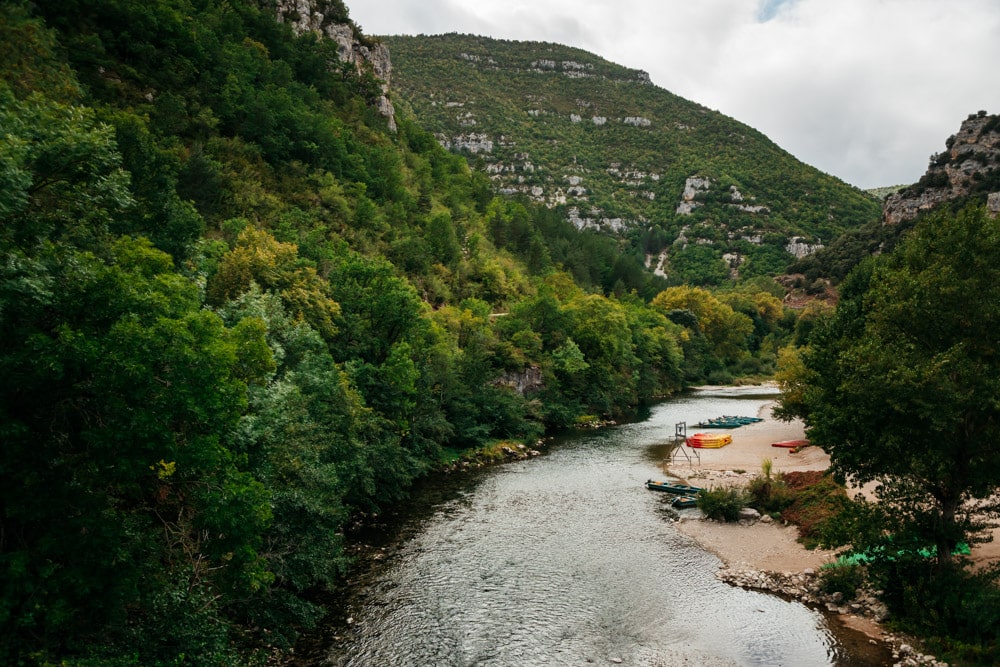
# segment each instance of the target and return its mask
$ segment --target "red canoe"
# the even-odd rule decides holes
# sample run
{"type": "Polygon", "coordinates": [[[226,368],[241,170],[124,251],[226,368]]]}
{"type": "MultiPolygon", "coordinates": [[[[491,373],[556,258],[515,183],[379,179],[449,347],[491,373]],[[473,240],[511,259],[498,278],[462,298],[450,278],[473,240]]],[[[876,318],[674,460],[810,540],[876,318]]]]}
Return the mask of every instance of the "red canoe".
{"type": "Polygon", "coordinates": [[[776,442],[771,444],[772,447],[789,448],[803,447],[809,445],[809,440],[805,439],[799,439],[795,440],[791,440],[776,442]]]}

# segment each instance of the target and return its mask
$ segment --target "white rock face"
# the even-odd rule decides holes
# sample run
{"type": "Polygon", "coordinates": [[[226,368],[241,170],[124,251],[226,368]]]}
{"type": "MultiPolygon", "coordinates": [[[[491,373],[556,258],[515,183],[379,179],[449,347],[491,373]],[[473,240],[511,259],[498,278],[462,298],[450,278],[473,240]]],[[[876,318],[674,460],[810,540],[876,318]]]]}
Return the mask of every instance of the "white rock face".
{"type": "Polygon", "coordinates": [[[460,135],[452,139],[446,139],[442,140],[439,136],[439,142],[447,149],[464,149],[469,151],[474,154],[492,152],[495,143],[490,139],[488,135],[480,133],[471,133],[460,135]]]}
{"type": "Polygon", "coordinates": [[[681,201],[678,205],[675,212],[679,215],[689,215],[696,208],[702,204],[695,201],[695,196],[700,192],[708,190],[712,183],[711,179],[696,177],[691,177],[686,179],[681,201]]]}
{"type": "Polygon", "coordinates": [[[591,210],[590,213],[593,217],[582,217],[578,208],[574,206],[568,210],[567,214],[568,220],[574,224],[578,229],[585,229],[589,228],[619,233],[634,224],[619,218],[595,217],[601,215],[599,211],[591,210]]]}
{"type": "Polygon", "coordinates": [[[797,258],[801,258],[812,254],[825,246],[821,244],[809,244],[804,242],[804,239],[796,236],[789,239],[789,243],[785,246],[785,250],[797,258]]]}
{"type": "MultiPolygon", "coordinates": [[[[926,185],[907,188],[886,198],[883,208],[883,223],[893,225],[918,217],[920,213],[934,208],[943,202],[967,195],[976,179],[986,175],[1000,163],[1000,130],[997,126],[996,117],[981,112],[966,119],[961,125],[959,132],[947,141],[945,152],[932,156],[931,163],[922,180],[926,185]]],[[[1000,211],[1000,202],[993,198],[996,205],[1000,211]]],[[[991,199],[992,194],[986,199],[989,207],[991,199]]]]}
{"type": "Polygon", "coordinates": [[[352,26],[335,22],[327,17],[321,10],[323,0],[276,0],[277,19],[292,25],[295,32],[300,35],[309,32],[317,33],[337,43],[338,56],[341,61],[352,63],[360,74],[366,67],[370,67],[374,75],[381,80],[382,94],[376,102],[376,107],[381,114],[387,118],[390,131],[397,131],[394,108],[388,97],[391,75],[391,61],[388,49],[383,43],[377,43],[370,47],[363,44],[355,38],[352,26]]]}

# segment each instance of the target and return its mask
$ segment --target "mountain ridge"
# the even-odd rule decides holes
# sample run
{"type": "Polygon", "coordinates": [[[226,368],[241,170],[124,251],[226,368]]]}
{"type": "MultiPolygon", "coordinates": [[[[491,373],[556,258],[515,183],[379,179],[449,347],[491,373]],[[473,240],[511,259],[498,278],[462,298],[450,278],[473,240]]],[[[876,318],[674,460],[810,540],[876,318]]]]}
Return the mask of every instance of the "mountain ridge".
{"type": "Polygon", "coordinates": [[[917,183],[902,189],[886,198],[883,213],[883,222],[887,225],[898,225],[912,221],[921,215],[946,203],[959,207],[971,200],[984,201],[995,215],[1000,209],[1000,138],[1000,115],[990,115],[984,110],[970,115],[962,122],[958,132],[947,138],[944,151],[932,155],[927,170],[917,183]]]}
{"type": "Polygon", "coordinates": [[[803,251],[810,252],[840,234],[878,218],[881,206],[871,195],[803,163],[755,129],[652,84],[646,72],[621,66],[580,49],[546,42],[523,42],[452,33],[433,36],[383,36],[394,62],[393,89],[423,125],[450,151],[461,153],[488,173],[497,191],[561,208],[577,228],[591,228],[632,239],[631,249],[665,261],[653,268],[676,274],[671,261],[693,245],[702,246],[715,262],[728,255],[728,268],[774,275],[803,251]]]}

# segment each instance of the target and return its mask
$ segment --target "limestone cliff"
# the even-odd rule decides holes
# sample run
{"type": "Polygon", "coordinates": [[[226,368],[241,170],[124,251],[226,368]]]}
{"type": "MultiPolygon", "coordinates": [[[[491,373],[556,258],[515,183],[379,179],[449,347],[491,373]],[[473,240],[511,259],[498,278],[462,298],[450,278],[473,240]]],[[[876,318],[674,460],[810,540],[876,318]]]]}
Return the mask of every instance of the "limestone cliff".
{"type": "Polygon", "coordinates": [[[943,203],[958,200],[984,200],[995,214],[1000,210],[1000,116],[981,111],[968,117],[962,124],[958,133],[948,138],[945,151],[933,156],[927,171],[918,183],[888,197],[884,203],[883,223],[894,225],[914,219],[921,213],[932,209],[943,203]]]}
{"type": "Polygon", "coordinates": [[[275,0],[278,20],[290,23],[299,36],[310,31],[337,42],[339,59],[354,65],[360,75],[369,70],[380,81],[382,94],[375,102],[380,113],[387,118],[390,130],[396,131],[395,110],[388,96],[392,67],[388,48],[380,42],[363,40],[354,25],[346,16],[346,10],[341,2],[334,0],[275,0]]]}

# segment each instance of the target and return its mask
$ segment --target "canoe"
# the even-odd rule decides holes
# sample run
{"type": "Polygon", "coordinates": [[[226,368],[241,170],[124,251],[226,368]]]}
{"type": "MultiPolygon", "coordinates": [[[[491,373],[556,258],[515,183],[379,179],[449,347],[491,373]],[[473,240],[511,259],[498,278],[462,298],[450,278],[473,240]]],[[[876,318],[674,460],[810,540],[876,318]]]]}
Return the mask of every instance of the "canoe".
{"type": "Polygon", "coordinates": [[[810,443],[808,439],[798,439],[794,440],[789,440],[785,441],[775,442],[771,444],[772,447],[787,448],[794,448],[803,447],[809,445],[810,443]]]}
{"type": "Polygon", "coordinates": [[[732,436],[728,435],[700,433],[696,433],[686,439],[687,446],[693,448],[720,448],[732,443],[732,436]]]}
{"type": "Polygon", "coordinates": [[[648,490],[652,490],[665,492],[680,496],[692,496],[703,490],[702,488],[684,484],[664,481],[647,480],[645,484],[648,490]]]}
{"type": "Polygon", "coordinates": [[[696,433],[689,436],[689,439],[705,441],[722,440],[731,441],[733,436],[729,434],[709,433],[696,433]]]}
{"type": "Polygon", "coordinates": [[[696,496],[686,495],[675,497],[670,503],[672,507],[679,509],[696,507],[698,501],[696,496]]]}
{"type": "Polygon", "coordinates": [[[722,416],[698,423],[696,426],[700,428],[713,428],[730,429],[762,421],[762,418],[743,416],[722,416]]]}

